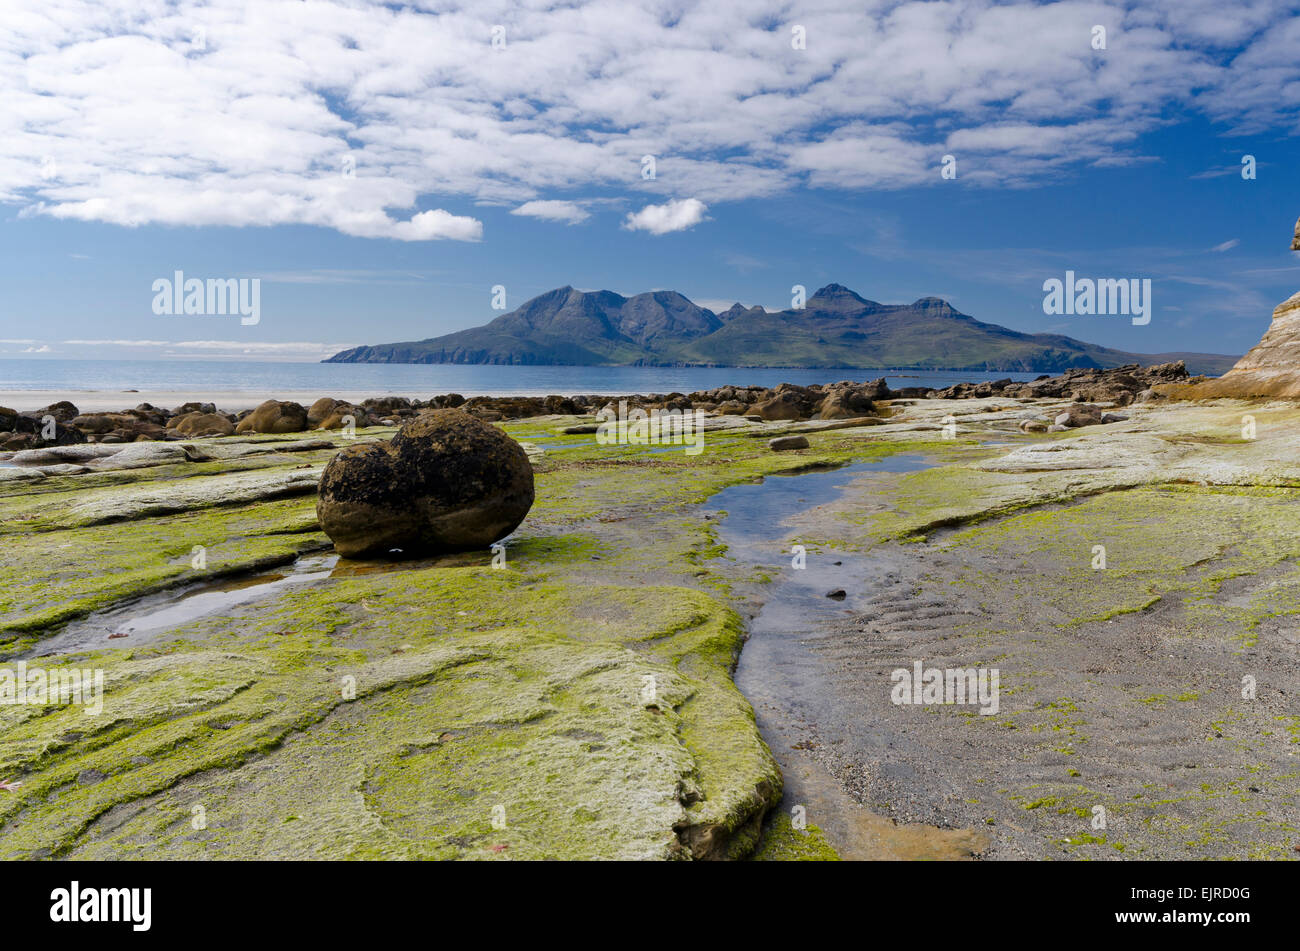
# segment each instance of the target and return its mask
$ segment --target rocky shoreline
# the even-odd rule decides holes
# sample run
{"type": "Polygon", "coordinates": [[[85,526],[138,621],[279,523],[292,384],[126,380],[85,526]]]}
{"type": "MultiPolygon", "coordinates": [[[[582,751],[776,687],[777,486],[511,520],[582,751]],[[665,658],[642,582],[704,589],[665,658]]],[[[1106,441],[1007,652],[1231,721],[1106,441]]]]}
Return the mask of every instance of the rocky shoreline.
{"type": "Polygon", "coordinates": [[[1023,431],[1026,413],[1048,418],[1089,405],[1073,398],[989,398],[892,400],[889,417],[791,422],[709,417],[709,450],[696,456],[655,446],[607,446],[570,430],[581,417],[556,415],[499,424],[527,452],[537,478],[536,500],[498,569],[488,551],[401,561],[337,561],[316,505],[322,472],[340,453],[387,445],[397,429],[268,435],[39,450],[61,465],[0,467],[0,654],[106,670],[103,716],[92,721],[77,709],[0,708],[0,777],[19,785],[0,799],[0,856],[15,858],[716,858],[845,855],[950,857],[961,842],[985,857],[1280,857],[1293,845],[1294,664],[1296,451],[1300,422],[1293,407],[1253,407],[1259,438],[1240,439],[1242,406],[1149,399],[1126,408],[1129,421],[1052,436],[1023,431]],[[807,582],[848,592],[806,638],[827,660],[816,668],[818,708],[776,680],[763,709],[791,730],[763,736],[733,675],[749,617],[779,594],[771,568],[734,559],[704,503],[730,485],[919,453],[931,468],[887,472],[776,527],[765,557],[788,575],[791,544],[808,547],[807,582]],[[1004,710],[993,718],[892,706],[886,676],[917,657],[942,666],[1001,668],[1004,710]],[[782,779],[812,770],[845,791],[843,823],[811,802],[806,831],[790,830],[782,779]],[[202,604],[194,595],[238,598],[235,608],[182,617],[158,632],[135,626],[142,605],[202,604]],[[809,447],[773,454],[766,439],[799,433],[809,447]],[[89,633],[63,654],[56,646],[70,621],[89,633]],[[1242,672],[1260,677],[1259,701],[1240,701],[1242,672]],[[948,775],[954,746],[966,750],[969,776],[948,775]],[[1104,837],[1088,825],[1099,802],[1113,818],[1104,837]],[[277,588],[305,563],[313,583],[277,588]],[[207,831],[188,823],[195,804],[211,817],[207,831]],[[1111,562],[1095,572],[1093,545],[1105,544],[1111,562]]]}
{"type": "MultiPolygon", "coordinates": [[[[118,412],[82,413],[74,403],[65,400],[23,413],[0,405],[0,450],[9,452],[86,443],[117,444],[135,442],[176,441],[247,434],[280,434],[400,425],[434,409],[458,408],[487,423],[552,415],[587,416],[614,409],[620,401],[647,410],[697,410],[712,414],[750,417],[756,421],[843,420],[881,415],[879,404],[902,399],[969,399],[993,397],[1021,400],[1070,398],[1081,404],[1112,403],[1120,406],[1161,398],[1156,388],[1168,384],[1201,383],[1204,378],[1190,377],[1182,361],[1146,367],[1137,364],[1111,369],[1075,369],[1058,376],[1043,375],[1029,383],[1003,379],[977,383],[961,383],[939,390],[923,387],[890,388],[884,378],[866,382],[845,381],[805,386],[785,382],[775,387],[725,386],[690,393],[547,396],[464,397],[454,392],[423,399],[388,395],[354,403],[324,396],[308,406],[293,401],[267,400],[254,409],[237,412],[222,411],[215,402],[191,401],[169,409],[146,402],[118,412]]],[[[1101,413],[1075,413],[1077,420],[1101,421],[1101,413]]]]}

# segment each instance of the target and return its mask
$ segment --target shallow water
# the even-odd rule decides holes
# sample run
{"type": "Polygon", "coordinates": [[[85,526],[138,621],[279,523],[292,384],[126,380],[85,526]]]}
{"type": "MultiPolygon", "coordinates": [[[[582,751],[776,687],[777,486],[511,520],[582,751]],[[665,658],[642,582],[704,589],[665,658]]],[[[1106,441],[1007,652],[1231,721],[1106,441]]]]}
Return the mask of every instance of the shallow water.
{"type": "Polygon", "coordinates": [[[148,595],[69,623],[60,633],[42,640],[29,656],[47,656],[67,654],[78,650],[133,646],[154,641],[183,624],[222,613],[234,607],[273,597],[293,586],[321,581],[329,578],[338,558],[331,553],[302,557],[281,569],[196,584],[185,588],[148,595]]]}
{"type": "Polygon", "coordinates": [[[786,779],[782,810],[803,806],[809,824],[818,826],[838,853],[845,859],[961,858],[967,855],[967,833],[921,825],[898,825],[858,803],[816,758],[807,754],[812,737],[845,741],[870,733],[873,724],[858,722],[826,687],[827,660],[804,643],[824,625],[859,609],[895,567],[886,553],[807,552],[805,569],[793,568],[791,546],[799,542],[788,522],[792,517],[840,498],[854,481],[867,474],[916,472],[933,466],[922,456],[902,453],[876,462],[767,478],[760,483],[732,486],[716,494],[705,508],[726,511],[719,524],[719,539],[728,545],[730,557],[771,570],[776,575],[764,593],[765,603],[749,625],[750,636],[741,655],[734,680],[753,706],[759,727],[786,779]],[[844,590],[843,599],[826,597],[829,591],[844,590]]]}

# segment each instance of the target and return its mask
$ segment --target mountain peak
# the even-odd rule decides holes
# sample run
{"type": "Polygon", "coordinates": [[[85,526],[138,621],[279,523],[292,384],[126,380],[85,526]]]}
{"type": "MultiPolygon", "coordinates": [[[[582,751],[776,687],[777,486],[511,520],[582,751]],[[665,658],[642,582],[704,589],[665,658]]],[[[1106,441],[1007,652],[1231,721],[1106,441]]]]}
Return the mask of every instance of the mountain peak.
{"type": "Polygon", "coordinates": [[[426,340],[357,348],[335,355],[329,362],[492,364],[503,365],[594,365],[796,366],[935,369],[1056,372],[1074,366],[1112,366],[1151,361],[1139,355],[1099,347],[1059,335],[1022,333],[959,313],[942,297],[923,297],[911,304],[882,304],[866,300],[843,284],[832,283],[820,288],[802,308],[769,312],[758,306],[731,305],[719,315],[696,304],[676,291],[661,289],[626,297],[613,292],[556,288],[481,326],[426,340]]]}
{"type": "Polygon", "coordinates": [[[932,296],[928,296],[917,299],[910,305],[913,309],[937,316],[946,316],[959,315],[960,313],[943,298],[932,296]]]}
{"type": "Polygon", "coordinates": [[[831,283],[817,290],[811,297],[832,300],[847,298],[866,303],[865,299],[846,286],[836,283],[831,283]]]}
{"type": "Polygon", "coordinates": [[[716,314],[720,320],[725,323],[740,317],[749,316],[764,316],[767,312],[761,305],[754,305],[747,308],[743,304],[736,302],[729,308],[716,314]]]}

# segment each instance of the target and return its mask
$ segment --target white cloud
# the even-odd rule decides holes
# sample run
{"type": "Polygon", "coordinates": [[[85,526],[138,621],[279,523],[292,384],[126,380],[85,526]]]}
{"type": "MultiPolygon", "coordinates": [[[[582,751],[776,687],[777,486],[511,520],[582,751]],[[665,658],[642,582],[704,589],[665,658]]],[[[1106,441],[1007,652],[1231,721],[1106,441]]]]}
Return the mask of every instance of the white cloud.
{"type": "Polygon", "coordinates": [[[408,241],[416,241],[442,239],[450,239],[464,241],[476,241],[482,238],[482,223],[473,217],[453,215],[441,209],[425,211],[416,215],[409,221],[392,223],[391,229],[381,229],[381,234],[386,231],[388,236],[408,241]]]}
{"type": "Polygon", "coordinates": [[[572,224],[580,223],[591,216],[579,203],[562,200],[535,200],[527,202],[511,211],[512,215],[535,217],[551,221],[562,221],[572,224]]]}
{"type": "Polygon", "coordinates": [[[109,339],[73,339],[63,341],[63,345],[69,347],[100,347],[145,348],[156,350],[165,350],[170,353],[185,353],[197,356],[230,356],[251,354],[255,355],[306,358],[318,358],[331,355],[355,345],[346,343],[294,342],[258,342],[211,340],[173,341],[109,339]]]}
{"type": "Polygon", "coordinates": [[[331,354],[355,345],[351,344],[326,344],[314,342],[255,342],[206,340],[208,341],[184,341],[166,345],[182,349],[218,351],[231,350],[241,352],[268,353],[307,353],[326,352],[331,354]]]}
{"type": "Polygon", "coordinates": [[[170,342],[147,340],[89,340],[74,339],[62,341],[64,346],[111,346],[134,347],[153,347],[170,346],[170,342]]]}
{"type": "Polygon", "coordinates": [[[629,213],[623,226],[631,230],[644,230],[656,235],[661,235],[690,228],[704,220],[707,205],[695,198],[671,200],[661,205],[648,205],[638,212],[629,213]]]}
{"type": "Polygon", "coordinates": [[[784,0],[583,0],[557,5],[443,5],[424,0],[402,5],[366,0],[251,3],[246,0],[5,0],[0,57],[0,200],[25,214],[123,225],[312,225],[370,239],[480,241],[483,223],[462,211],[474,203],[509,204],[518,214],[574,222],[585,207],[549,197],[567,190],[601,188],[645,202],[688,193],[704,203],[770,196],[803,186],[866,190],[940,184],[939,159],[949,151],[958,158],[960,179],[994,186],[1031,184],[1063,176],[1073,168],[1143,162],[1135,141],[1185,108],[1239,132],[1300,133],[1299,21],[1294,0],[1178,0],[873,2],[803,0],[796,13],[808,36],[806,50],[791,50],[789,25],[797,16],[784,0]],[[1091,27],[1108,24],[1108,50],[1091,49],[1091,27]],[[491,27],[507,23],[507,47],[492,49],[491,27]],[[641,157],[656,156],[656,178],[641,178],[641,157]]]}
{"type": "Polygon", "coordinates": [[[1211,252],[1225,252],[1239,245],[1240,240],[1234,238],[1217,245],[1210,249],[1211,252]]]}

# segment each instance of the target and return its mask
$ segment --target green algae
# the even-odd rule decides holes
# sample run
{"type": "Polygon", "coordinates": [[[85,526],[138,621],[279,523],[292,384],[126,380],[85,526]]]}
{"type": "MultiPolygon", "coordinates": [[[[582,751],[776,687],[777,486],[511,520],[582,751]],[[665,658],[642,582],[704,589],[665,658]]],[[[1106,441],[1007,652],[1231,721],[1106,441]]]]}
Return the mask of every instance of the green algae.
{"type": "MultiPolygon", "coordinates": [[[[725,485],[791,466],[756,442],[733,440],[701,466],[645,453],[587,465],[551,452],[538,463],[538,502],[524,528],[509,541],[504,571],[464,557],[427,565],[342,565],[331,579],[185,625],[146,647],[82,651],[74,662],[108,671],[103,714],[53,707],[4,723],[6,778],[22,778],[23,786],[0,800],[0,855],[98,857],[736,858],[755,848],[762,818],[780,796],[781,777],[731,676],[745,634],[724,596],[730,581],[712,568],[721,554],[713,528],[688,509],[725,485]],[[580,493],[587,511],[565,496],[580,493]]],[[[107,525],[73,526],[63,512],[78,495],[107,491],[100,480],[83,491],[47,493],[52,508],[0,501],[12,529],[0,571],[12,582],[1,608],[8,630],[44,634],[64,619],[161,588],[195,581],[190,549],[205,545],[208,576],[267,564],[323,544],[309,497],[212,506],[107,525]]],[[[106,488],[153,483],[147,470],[132,470],[106,488]]],[[[817,465],[843,462],[846,452],[813,455],[817,465]]]]}
{"type": "Polygon", "coordinates": [[[288,563],[301,553],[325,547],[329,541],[318,529],[312,499],[293,499],[240,507],[207,509],[166,519],[150,519],[75,529],[42,531],[6,537],[0,549],[0,646],[19,632],[35,632],[126,599],[175,586],[288,563]],[[204,549],[201,563],[196,558],[195,546],[204,549]]]}
{"type": "MultiPolygon", "coordinates": [[[[795,830],[776,805],[782,779],[731,676],[744,631],[730,604],[735,575],[712,526],[693,507],[727,485],[782,472],[920,450],[950,465],[885,480],[891,509],[846,512],[828,546],[867,547],[886,539],[923,539],[1005,553],[1012,564],[1070,556],[1049,592],[1028,578],[967,575],[955,586],[1052,602],[1059,631],[1177,603],[1193,633],[1199,617],[1249,633],[1266,620],[1300,612],[1294,545],[1285,537],[1295,493],[1284,488],[1229,490],[1183,485],[1108,493],[1082,482],[984,472],[962,465],[991,455],[973,444],[835,432],[810,434],[812,450],[775,454],[746,434],[710,433],[700,457],[642,447],[599,447],[591,436],[546,437],[536,467],[538,497],[530,517],[507,545],[507,568],[493,571],[487,552],[428,564],[341,566],[329,580],[175,630],[166,641],[78,654],[75,664],[104,666],[110,683],[101,719],[76,710],[25,708],[0,720],[5,741],[0,772],[24,785],[0,799],[0,856],[116,858],[694,858],[833,859],[819,829],[795,830]],[[1097,525],[1110,532],[1106,571],[1088,566],[1097,525]],[[1268,576],[1269,590],[1224,597],[1237,578],[1268,576]],[[1256,532],[1261,545],[1224,544],[1256,532]]],[[[192,579],[190,546],[207,545],[210,571],[242,571],[322,544],[311,496],[160,514],[107,526],[74,526],[58,508],[80,492],[325,462],[326,451],[51,479],[0,500],[0,528],[16,554],[0,568],[19,593],[0,608],[9,631],[50,634],[62,619],[192,579]]],[[[1208,820],[1180,812],[1154,817],[1079,785],[1050,785],[1039,792],[1015,791],[1054,837],[1072,840],[1092,805],[1217,855],[1233,827],[1221,812],[1208,820]]],[[[1088,703],[1072,695],[1003,714],[1003,727],[1052,738],[1069,757],[1087,748],[1088,703]]],[[[1229,814],[1249,826],[1250,854],[1271,856],[1289,833],[1283,822],[1265,826],[1243,806],[1229,814]]],[[[1141,852],[1114,832],[1065,849],[1141,852]]],[[[1171,807],[1239,799],[1241,791],[1168,796],[1171,807]]],[[[1218,743],[1236,742],[1230,711],[1205,720],[1218,743]]],[[[1279,739],[1300,743],[1300,720],[1279,717],[1279,739]]],[[[503,427],[526,439],[540,424],[526,420],[503,427]]],[[[970,717],[974,730],[999,726],[970,717]]]]}
{"type": "MultiPolygon", "coordinates": [[[[1186,614],[1188,632],[1229,627],[1248,645],[1262,619],[1300,614],[1300,537],[1292,529],[1300,494],[1292,490],[1255,491],[1162,486],[1113,492],[1081,499],[1072,505],[1044,507],[958,530],[943,541],[946,546],[995,550],[1017,564],[1046,560],[1062,563],[1060,580],[1048,592],[1030,580],[1019,586],[1015,597],[1050,602],[1064,614],[1063,627],[1105,621],[1126,613],[1142,613],[1163,600],[1178,600],[1186,614]],[[1253,594],[1245,603],[1223,595],[1225,585],[1237,578],[1275,574],[1278,579],[1264,592],[1253,594]],[[1098,567],[1096,546],[1104,548],[1105,568],[1098,567]]],[[[958,583],[986,583],[989,579],[961,578],[958,583]]]]}
{"type": "Polygon", "coordinates": [[[802,829],[795,828],[792,818],[780,810],[773,812],[770,820],[765,826],[761,842],[752,857],[753,861],[840,861],[840,857],[826,839],[821,829],[816,825],[808,824],[802,829]]]}
{"type": "Polygon", "coordinates": [[[594,588],[586,596],[521,572],[458,567],[330,581],[331,592],[294,592],[273,605],[253,605],[239,620],[240,652],[215,650],[228,635],[216,621],[196,622],[206,648],[133,659],[129,652],[107,652],[79,662],[115,670],[93,729],[80,724],[76,708],[62,709],[10,730],[4,769],[26,776],[21,795],[0,799],[0,847],[8,857],[41,855],[199,857],[222,817],[237,812],[243,835],[222,837],[221,856],[316,854],[323,843],[347,857],[500,857],[478,847],[496,831],[511,830],[507,844],[513,857],[703,857],[737,846],[733,839],[779,796],[780,779],[727,672],[741,638],[738,620],[726,607],[690,589],[594,588]],[[579,599],[632,621],[628,647],[609,624],[571,638],[572,608],[579,599]],[[171,802],[161,840],[141,830],[159,820],[155,809],[104,830],[102,817],[130,803],[152,798],[171,802]],[[332,752],[301,773],[304,748],[317,748],[323,723],[349,722],[347,738],[331,733],[332,752]],[[188,811],[175,803],[202,804],[210,822],[205,830],[171,829],[188,811]],[[347,826],[333,786],[336,778],[365,802],[347,826]],[[276,804],[286,788],[297,788],[293,827],[285,830],[276,804]],[[245,772],[266,778],[264,802],[239,778],[245,772]],[[201,672],[206,689],[174,675],[178,669],[201,672]],[[501,830],[491,824],[498,805],[508,819],[501,830]],[[89,773],[105,777],[82,787],[76,777],[89,773]],[[331,764],[361,782],[334,777],[331,764]],[[350,677],[356,697],[344,697],[350,677]]]}

